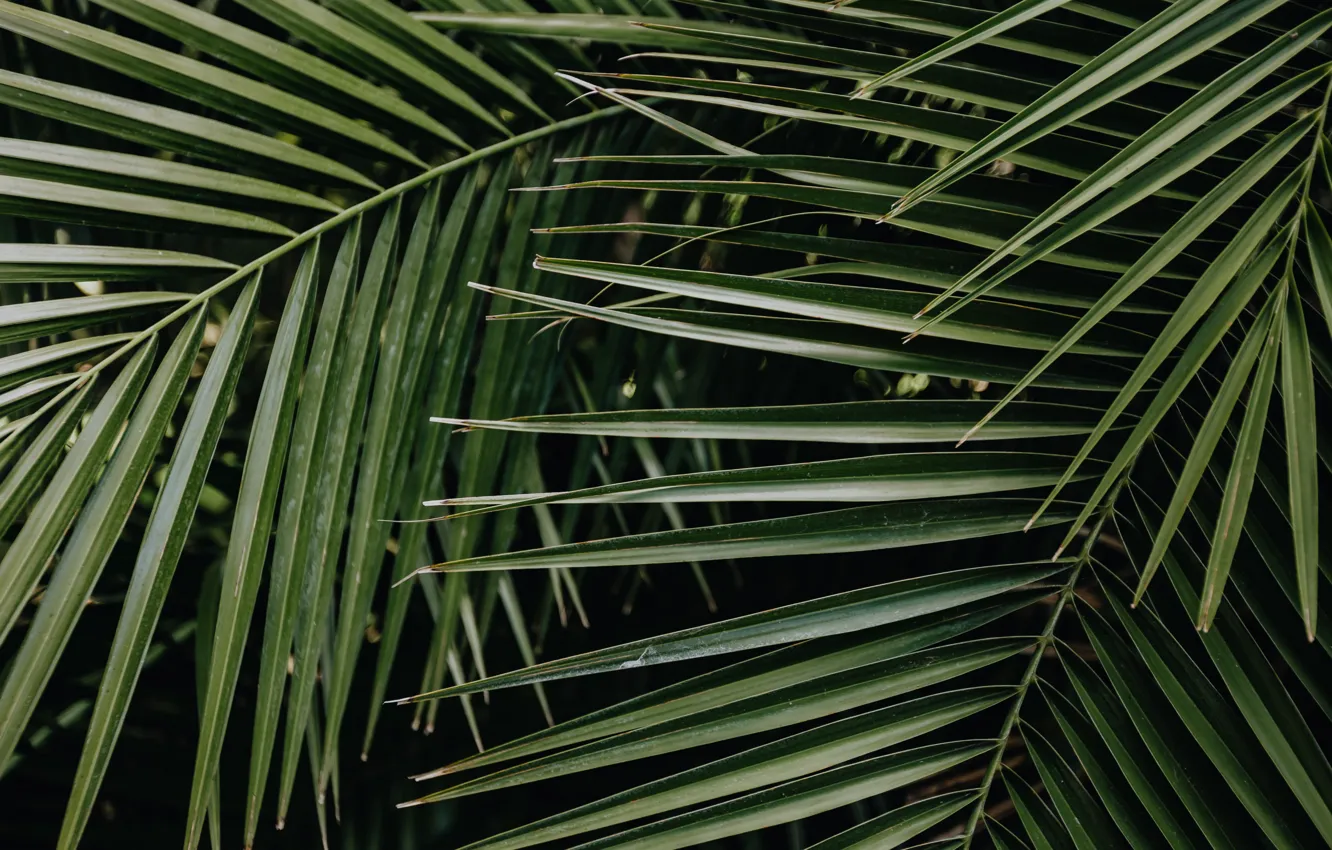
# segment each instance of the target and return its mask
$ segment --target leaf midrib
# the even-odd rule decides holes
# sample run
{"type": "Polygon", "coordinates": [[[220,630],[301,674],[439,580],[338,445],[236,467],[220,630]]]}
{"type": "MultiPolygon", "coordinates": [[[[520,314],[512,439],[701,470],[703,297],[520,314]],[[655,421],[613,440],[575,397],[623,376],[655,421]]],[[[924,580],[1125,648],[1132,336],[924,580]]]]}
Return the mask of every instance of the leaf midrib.
{"type": "Polygon", "coordinates": [[[362,214],[445,175],[509,150],[557,133],[599,120],[612,118],[626,111],[624,106],[612,106],[552,123],[498,142],[427,170],[411,178],[384,189],[378,193],[297,234],[282,244],[237,268],[221,280],[185,301],[179,307],[136,334],[116,350],[73,380],[38,411],[39,416],[91,380],[94,376],[132,351],[145,340],[208,300],[294,250],[362,214]]]}

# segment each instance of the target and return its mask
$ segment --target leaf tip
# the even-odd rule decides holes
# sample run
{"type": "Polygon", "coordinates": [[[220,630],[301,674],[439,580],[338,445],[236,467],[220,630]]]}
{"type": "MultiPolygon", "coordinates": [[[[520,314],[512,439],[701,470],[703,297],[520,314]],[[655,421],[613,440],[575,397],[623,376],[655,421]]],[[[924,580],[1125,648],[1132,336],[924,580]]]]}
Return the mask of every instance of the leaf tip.
{"type": "Polygon", "coordinates": [[[422,773],[409,776],[411,780],[418,782],[437,777],[450,771],[448,767],[443,767],[422,773]]]}

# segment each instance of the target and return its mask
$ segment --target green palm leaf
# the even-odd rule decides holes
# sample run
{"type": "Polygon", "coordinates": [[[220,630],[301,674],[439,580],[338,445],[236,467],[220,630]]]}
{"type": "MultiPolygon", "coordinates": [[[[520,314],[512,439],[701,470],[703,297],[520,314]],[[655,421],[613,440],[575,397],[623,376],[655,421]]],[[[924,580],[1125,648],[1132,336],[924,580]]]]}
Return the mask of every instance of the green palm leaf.
{"type": "Polygon", "coordinates": [[[675,847],[732,840],[839,848],[1320,847],[1332,840],[1332,766],[1319,736],[1332,712],[1319,490],[1332,459],[1317,423],[1332,390],[1332,239],[1328,235],[1328,12],[1301,0],[1025,0],[1011,5],[923,0],[513,2],[53,0],[1,3],[0,106],[0,537],[0,775],[21,817],[0,823],[0,845],[154,844],[160,822],[187,843],[324,846],[675,847]],[[70,735],[85,735],[70,787],[51,792],[70,735]],[[42,797],[64,803],[58,827],[42,797]]]}

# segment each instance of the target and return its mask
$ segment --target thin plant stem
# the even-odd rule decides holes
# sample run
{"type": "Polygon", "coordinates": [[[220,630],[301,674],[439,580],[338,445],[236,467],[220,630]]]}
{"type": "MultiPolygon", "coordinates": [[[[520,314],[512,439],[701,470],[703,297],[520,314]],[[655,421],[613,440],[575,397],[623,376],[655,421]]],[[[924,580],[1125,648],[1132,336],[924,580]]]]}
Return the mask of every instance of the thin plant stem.
{"type": "Polygon", "coordinates": [[[1068,602],[1072,597],[1082,569],[1091,559],[1092,550],[1104,524],[1112,514],[1117,495],[1129,478],[1127,470],[1117,483],[1091,528],[1082,550],[1059,594],[1036,645],[1031,659],[1018,684],[1014,699],[997,736],[994,754],[986,770],[979,789],[979,796],[965,826],[962,850],[969,850],[986,807],[989,792],[1002,764],[1007,742],[1018,720],[1026,695],[1034,681],[1046,649],[1054,641],[1054,631],[1068,602]]]}

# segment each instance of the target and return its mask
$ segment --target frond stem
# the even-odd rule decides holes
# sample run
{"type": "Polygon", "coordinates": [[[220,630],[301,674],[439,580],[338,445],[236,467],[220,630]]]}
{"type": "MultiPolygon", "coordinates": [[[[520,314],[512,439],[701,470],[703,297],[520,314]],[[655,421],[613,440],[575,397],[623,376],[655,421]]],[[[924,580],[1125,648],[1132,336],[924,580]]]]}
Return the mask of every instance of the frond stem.
{"type": "Polygon", "coordinates": [[[997,736],[994,753],[981,782],[979,794],[964,830],[962,850],[969,850],[976,834],[978,824],[985,811],[988,795],[1002,765],[1007,742],[1019,718],[1026,694],[1034,682],[1046,648],[1053,642],[1055,629],[1068,602],[1072,598],[1081,570],[1091,559],[1091,553],[1105,523],[1111,515],[1118,494],[1128,479],[1127,470],[1110,493],[1094,524],[1090,528],[1084,547],[1061,589],[1034,650],[1032,657],[1017,686],[1016,695],[997,736]]]}
{"type": "MultiPolygon", "coordinates": [[[[1330,97],[1332,99],[1332,72],[1325,87],[1322,101],[1312,135],[1312,145],[1309,154],[1304,163],[1305,171],[1303,182],[1303,187],[1299,200],[1300,208],[1303,208],[1309,197],[1312,185],[1312,179],[1316,161],[1322,146],[1322,138],[1325,129],[1330,97]]],[[[1297,228],[1299,226],[1297,217],[1297,228]]]]}
{"type": "MultiPolygon", "coordinates": [[[[552,123],[501,141],[429,169],[413,177],[387,188],[296,235],[282,244],[245,264],[190,299],[128,340],[116,350],[76,378],[45,404],[30,421],[34,421],[69,395],[90,381],[101,371],[126,355],[148,338],[235,284],[262,270],[266,265],[364,213],[448,174],[490,157],[543,138],[599,120],[617,116],[627,111],[624,106],[613,106],[552,123]]],[[[23,428],[8,435],[4,443],[18,438],[23,428]]]]}

